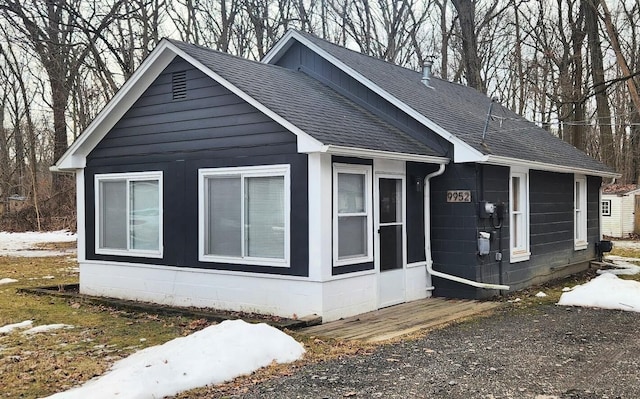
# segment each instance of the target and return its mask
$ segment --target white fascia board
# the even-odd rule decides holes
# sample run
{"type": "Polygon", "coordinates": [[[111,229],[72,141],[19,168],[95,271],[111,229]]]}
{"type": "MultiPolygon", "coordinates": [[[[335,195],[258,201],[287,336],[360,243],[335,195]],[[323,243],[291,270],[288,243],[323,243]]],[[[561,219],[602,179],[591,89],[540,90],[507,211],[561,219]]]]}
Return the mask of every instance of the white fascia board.
{"type": "Polygon", "coordinates": [[[448,164],[451,160],[445,157],[441,157],[413,154],[375,150],[359,148],[330,145],[326,145],[321,151],[334,155],[349,156],[367,158],[372,158],[419,162],[423,163],[444,164],[448,164]]]}
{"type": "Polygon", "coordinates": [[[301,36],[291,28],[285,34],[265,55],[262,59],[261,62],[268,64],[273,60],[277,60],[290,48],[293,43],[291,39],[294,35],[301,36]]]}
{"type": "Polygon", "coordinates": [[[264,63],[276,62],[285,50],[291,46],[291,40],[295,39],[368,88],[385,99],[434,132],[454,145],[454,163],[473,162],[478,162],[485,155],[412,108],[371,81],[355,70],[351,68],[304,37],[294,30],[289,30],[283,37],[265,56],[262,61],[264,63]]]}
{"type": "Polygon", "coordinates": [[[203,64],[193,57],[183,51],[169,42],[168,47],[172,49],[176,54],[184,59],[202,72],[239,97],[297,136],[298,148],[298,152],[318,152],[322,147],[322,143],[305,132],[246,93],[203,64]]]}
{"type": "Polygon", "coordinates": [[[614,172],[607,172],[574,167],[564,166],[534,161],[489,155],[483,158],[479,163],[502,166],[517,167],[523,167],[529,169],[565,173],[579,174],[609,178],[619,178],[621,174],[614,172]]]}
{"type": "Polygon", "coordinates": [[[80,136],[75,141],[55,164],[55,171],[61,171],[79,169],[86,167],[86,157],[139,98],[175,57],[175,52],[168,48],[169,41],[163,40],[118,91],[80,136]]]}

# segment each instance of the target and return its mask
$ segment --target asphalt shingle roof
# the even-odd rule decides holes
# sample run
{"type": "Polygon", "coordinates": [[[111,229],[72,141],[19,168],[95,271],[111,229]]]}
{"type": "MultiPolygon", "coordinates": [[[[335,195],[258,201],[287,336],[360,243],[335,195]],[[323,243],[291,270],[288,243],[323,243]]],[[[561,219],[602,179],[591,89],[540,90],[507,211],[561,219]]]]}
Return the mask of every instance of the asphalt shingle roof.
{"type": "Polygon", "coordinates": [[[487,130],[484,145],[482,141],[482,133],[491,101],[487,96],[472,88],[433,77],[429,80],[431,88],[421,83],[422,74],[345,48],[331,43],[310,34],[299,32],[298,33],[393,96],[485,155],[492,155],[602,172],[614,172],[610,168],[498,103],[494,103],[490,122],[487,130]]]}
{"type": "Polygon", "coordinates": [[[301,72],[245,59],[210,49],[170,39],[170,42],[220,76],[294,125],[324,144],[428,156],[444,156],[437,152],[342,96],[330,88],[301,72]]]}

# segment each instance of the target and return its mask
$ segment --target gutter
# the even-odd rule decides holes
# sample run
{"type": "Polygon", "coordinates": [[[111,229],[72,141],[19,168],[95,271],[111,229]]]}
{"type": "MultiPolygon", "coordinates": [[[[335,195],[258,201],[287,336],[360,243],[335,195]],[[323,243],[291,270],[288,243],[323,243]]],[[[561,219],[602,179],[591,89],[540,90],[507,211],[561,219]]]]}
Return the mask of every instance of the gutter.
{"type": "Polygon", "coordinates": [[[583,168],[558,165],[542,162],[511,158],[493,155],[485,155],[477,162],[481,164],[486,164],[511,167],[515,166],[522,167],[529,169],[562,173],[574,173],[615,179],[621,177],[621,174],[614,171],[610,172],[594,170],[583,168]]]}
{"type": "Polygon", "coordinates": [[[508,290],[511,288],[506,285],[492,284],[479,282],[440,272],[433,269],[433,263],[431,251],[431,239],[430,216],[430,202],[429,198],[430,194],[430,179],[443,174],[445,170],[445,164],[441,164],[438,170],[426,176],[424,182],[424,229],[426,269],[430,275],[446,279],[479,288],[495,290],[508,290]]]}

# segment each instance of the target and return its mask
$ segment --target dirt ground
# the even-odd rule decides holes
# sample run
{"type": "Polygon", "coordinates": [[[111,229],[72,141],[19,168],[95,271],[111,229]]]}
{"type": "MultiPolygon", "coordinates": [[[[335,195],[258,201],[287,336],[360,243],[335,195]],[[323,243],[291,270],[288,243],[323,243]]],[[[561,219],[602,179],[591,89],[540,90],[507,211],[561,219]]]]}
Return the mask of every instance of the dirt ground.
{"type": "Polygon", "coordinates": [[[463,323],[432,332],[423,337],[380,347],[369,355],[349,357],[301,367],[290,376],[268,381],[252,387],[249,392],[231,397],[236,398],[382,398],[439,398],[458,399],[481,398],[534,398],[538,399],[573,398],[590,399],[613,398],[640,399],[640,313],[545,305],[527,309],[504,309],[490,316],[463,323]]]}

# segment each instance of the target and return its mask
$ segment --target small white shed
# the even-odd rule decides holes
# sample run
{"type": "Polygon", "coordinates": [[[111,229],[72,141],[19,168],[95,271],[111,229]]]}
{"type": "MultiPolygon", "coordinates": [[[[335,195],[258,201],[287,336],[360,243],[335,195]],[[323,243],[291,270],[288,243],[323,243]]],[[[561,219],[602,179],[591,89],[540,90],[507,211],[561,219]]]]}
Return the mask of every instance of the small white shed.
{"type": "Polygon", "coordinates": [[[602,220],[602,235],[620,238],[625,238],[632,234],[640,234],[640,186],[633,184],[611,184],[603,187],[602,194],[601,210],[602,220]]]}

